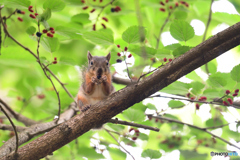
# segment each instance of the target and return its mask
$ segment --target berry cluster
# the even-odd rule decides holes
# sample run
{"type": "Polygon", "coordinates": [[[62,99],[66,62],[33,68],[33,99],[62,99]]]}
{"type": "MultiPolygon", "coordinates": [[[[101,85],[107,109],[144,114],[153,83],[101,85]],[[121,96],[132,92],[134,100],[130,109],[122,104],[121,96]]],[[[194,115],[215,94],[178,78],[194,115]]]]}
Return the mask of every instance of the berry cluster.
{"type": "Polygon", "coordinates": [[[173,60],[171,58],[167,59],[166,57],[162,60],[165,62],[169,61],[170,62],[173,60]]]}
{"type": "Polygon", "coordinates": [[[161,1],[160,0],[160,4],[162,7],[158,9],[162,12],[165,12],[167,8],[168,9],[172,10],[174,7],[178,7],[180,2],[181,5],[187,6],[185,7],[189,7],[189,4],[187,2],[183,1],[175,2],[175,4],[171,3],[167,3],[169,2],[169,0],[165,0],[165,2],[161,1]]]}
{"type": "Polygon", "coordinates": [[[180,142],[181,144],[182,137],[173,135],[174,136],[169,137],[166,139],[162,141],[161,140],[161,144],[167,144],[169,149],[171,149],[175,147],[177,144],[178,146],[180,142]]]}
{"type": "Polygon", "coordinates": [[[209,143],[216,144],[217,142],[215,138],[214,137],[210,139],[206,138],[202,139],[197,139],[196,143],[198,144],[196,145],[203,145],[207,147],[209,147],[209,143]]]}
{"type": "Polygon", "coordinates": [[[135,140],[133,141],[137,140],[138,136],[139,136],[140,132],[138,129],[130,128],[129,133],[132,131],[134,131],[134,136],[133,134],[132,140],[135,140]]]}
{"type": "MultiPolygon", "coordinates": [[[[25,12],[20,10],[17,10],[17,13],[20,14],[25,14],[25,12]]],[[[17,17],[17,19],[21,22],[24,20],[20,17],[17,17]]]]}
{"type": "Polygon", "coordinates": [[[54,61],[51,63],[56,64],[57,64],[57,57],[54,57],[54,61]]]}
{"type": "MultiPolygon", "coordinates": [[[[232,97],[230,98],[231,97],[227,98],[224,98],[222,103],[226,106],[228,106],[230,104],[231,106],[233,103],[232,97]],[[228,103],[229,103],[229,104],[228,104],[228,103]]],[[[233,97],[238,96],[239,89],[236,89],[232,95],[233,97]]],[[[226,90],[225,92],[227,96],[228,95],[231,93],[230,90],[226,90]]]]}
{"type": "MultiPolygon", "coordinates": [[[[122,59],[118,59],[116,60],[117,63],[121,63],[122,62],[122,59]]],[[[123,55],[120,52],[117,53],[117,56],[121,57],[123,55]]],[[[124,47],[124,51],[121,52],[126,52],[128,49],[127,47],[124,47]]],[[[130,58],[132,57],[132,54],[129,54],[127,57],[130,58]]],[[[120,48],[120,45],[117,45],[118,48],[120,48]]],[[[125,56],[125,55],[124,55],[125,56]]],[[[124,58],[125,58],[125,57],[124,58]]]]}
{"type": "MultiPolygon", "coordinates": [[[[157,122],[164,123],[164,121],[160,119],[156,118],[155,119],[156,124],[157,122]]],[[[150,115],[148,115],[149,122],[150,121],[151,121],[153,117],[150,115]]]]}
{"type": "Polygon", "coordinates": [[[54,29],[55,28],[51,27],[47,30],[48,29],[45,29],[41,32],[46,33],[47,33],[47,36],[52,38],[54,33],[55,33],[54,29]],[[48,31],[49,31],[49,32],[48,33],[48,31]]]}
{"type": "MultiPolygon", "coordinates": [[[[187,92],[186,97],[190,98],[190,100],[194,100],[197,98],[195,96],[191,96],[191,95],[192,94],[188,93],[187,92]]],[[[206,96],[200,96],[202,97],[198,98],[198,101],[204,102],[208,99],[207,98],[206,96]]],[[[196,103],[195,106],[198,111],[200,107],[199,103],[196,103]]]]}
{"type": "MultiPolygon", "coordinates": [[[[36,17],[37,15],[38,17],[38,13],[34,13],[34,15],[32,14],[28,15],[32,18],[35,19],[36,17]]],[[[28,10],[33,13],[34,12],[33,7],[34,6],[30,6],[29,5],[28,10]]]]}

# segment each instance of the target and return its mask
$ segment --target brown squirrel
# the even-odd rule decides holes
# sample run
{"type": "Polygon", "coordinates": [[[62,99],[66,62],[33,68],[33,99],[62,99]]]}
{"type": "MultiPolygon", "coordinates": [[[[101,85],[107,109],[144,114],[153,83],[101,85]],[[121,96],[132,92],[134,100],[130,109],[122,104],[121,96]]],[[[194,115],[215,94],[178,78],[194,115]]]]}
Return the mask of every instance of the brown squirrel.
{"type": "Polygon", "coordinates": [[[78,93],[77,100],[78,105],[81,111],[84,112],[90,108],[92,104],[93,105],[102,100],[106,99],[109,95],[115,91],[115,90],[112,84],[111,75],[109,67],[110,66],[109,62],[111,57],[110,52],[106,57],[102,56],[101,57],[97,56],[92,56],[90,52],[88,50],[87,58],[88,56],[88,65],[87,69],[83,72],[83,82],[78,93]]]}

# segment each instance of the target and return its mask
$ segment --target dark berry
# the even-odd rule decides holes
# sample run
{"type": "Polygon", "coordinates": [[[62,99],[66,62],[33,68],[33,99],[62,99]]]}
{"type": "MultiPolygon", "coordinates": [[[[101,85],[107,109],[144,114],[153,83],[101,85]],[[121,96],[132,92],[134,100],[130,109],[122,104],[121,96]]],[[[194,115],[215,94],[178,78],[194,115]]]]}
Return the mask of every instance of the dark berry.
{"type": "Polygon", "coordinates": [[[53,34],[56,32],[53,30],[49,31],[53,34]]]}
{"type": "Polygon", "coordinates": [[[176,2],[175,5],[177,8],[179,6],[178,2],[176,2]]]}
{"type": "Polygon", "coordinates": [[[160,3],[163,7],[165,5],[164,2],[161,1],[160,3]]]}
{"type": "Polygon", "coordinates": [[[29,6],[28,9],[32,9],[33,7],[34,6],[29,6]]]}
{"type": "Polygon", "coordinates": [[[128,58],[131,58],[132,56],[132,54],[130,54],[129,53],[128,58]]]}
{"type": "Polygon", "coordinates": [[[199,110],[200,106],[197,102],[196,105],[196,109],[199,110]]]}
{"type": "Polygon", "coordinates": [[[21,11],[21,14],[25,14],[25,11],[21,11]]]}
{"type": "Polygon", "coordinates": [[[185,2],[185,6],[188,7],[189,7],[189,4],[185,2]]]}
{"type": "Polygon", "coordinates": [[[92,13],[97,9],[93,9],[89,12],[92,13]]]}
{"type": "Polygon", "coordinates": [[[237,89],[236,88],[235,93],[238,93],[239,91],[239,89],[237,89]]]}
{"type": "Polygon", "coordinates": [[[136,140],[138,138],[136,137],[132,137],[132,140],[136,140]]]}
{"type": "Polygon", "coordinates": [[[120,58],[121,55],[122,54],[118,52],[117,54],[120,58]]]}
{"type": "Polygon", "coordinates": [[[129,49],[126,47],[125,46],[124,51],[127,51],[129,49]]]}
{"type": "Polygon", "coordinates": [[[83,3],[85,3],[85,1],[83,0],[80,1],[83,3]]]}
{"type": "Polygon", "coordinates": [[[136,133],[137,138],[139,135],[139,133],[136,133]]]}
{"type": "Polygon", "coordinates": [[[163,60],[165,63],[167,60],[166,56],[163,60]]]}
{"type": "Polygon", "coordinates": [[[84,10],[88,9],[88,6],[86,6],[82,8],[84,10]]]}
{"type": "Polygon", "coordinates": [[[141,132],[137,129],[135,129],[135,132],[137,133],[141,132]]]}
{"type": "Polygon", "coordinates": [[[96,29],[96,25],[94,23],[93,28],[94,32],[96,29]]]}
{"type": "Polygon", "coordinates": [[[41,37],[42,33],[38,32],[36,34],[37,37],[41,37]]]}
{"type": "Polygon", "coordinates": [[[169,9],[172,9],[174,7],[170,6],[169,5],[169,9]]]}
{"type": "Polygon", "coordinates": [[[57,57],[54,57],[54,60],[57,60],[57,57]]]}
{"type": "Polygon", "coordinates": [[[120,48],[120,45],[118,43],[117,47],[120,48]]]}
{"type": "Polygon", "coordinates": [[[155,122],[158,122],[158,119],[156,117],[155,122]]]}
{"type": "Polygon", "coordinates": [[[36,96],[40,99],[44,99],[45,97],[45,95],[44,94],[40,94],[36,96]]]}
{"type": "Polygon", "coordinates": [[[187,93],[186,97],[187,95],[188,99],[190,97],[190,93],[187,93]]]}
{"type": "Polygon", "coordinates": [[[230,90],[226,90],[226,92],[224,93],[229,94],[230,92],[230,90]]]}
{"type": "Polygon", "coordinates": [[[226,100],[230,103],[228,104],[233,104],[233,102],[231,98],[229,98],[226,100]]]}
{"type": "Polygon", "coordinates": [[[16,18],[21,22],[24,20],[20,17],[16,18]]]}
{"type": "Polygon", "coordinates": [[[117,63],[121,63],[123,61],[121,59],[117,59],[116,61],[117,63]]]}
{"type": "Polygon", "coordinates": [[[233,96],[237,96],[238,94],[239,93],[234,93],[233,96]]]}
{"type": "Polygon", "coordinates": [[[49,33],[47,33],[47,36],[52,38],[53,36],[53,34],[49,33]]]}
{"type": "Polygon", "coordinates": [[[194,97],[189,98],[192,100],[193,100],[196,98],[194,97]]]}
{"type": "Polygon", "coordinates": [[[134,128],[130,128],[129,131],[130,132],[134,130],[134,128]]]}
{"type": "Polygon", "coordinates": [[[54,30],[54,28],[52,27],[50,27],[49,30],[54,30]]]}
{"type": "Polygon", "coordinates": [[[117,7],[116,5],[115,10],[117,12],[121,11],[121,9],[118,5],[117,7]]]}
{"type": "Polygon", "coordinates": [[[185,4],[185,1],[180,1],[181,4],[185,4]]]}
{"type": "Polygon", "coordinates": [[[173,59],[169,59],[169,62],[173,61],[171,60],[173,59]]]}
{"type": "Polygon", "coordinates": [[[106,17],[102,17],[103,20],[107,22],[108,22],[108,19],[106,17]]]}
{"type": "Polygon", "coordinates": [[[34,19],[37,18],[32,14],[29,15],[29,16],[34,19]]]}
{"type": "Polygon", "coordinates": [[[99,0],[100,4],[103,0],[99,0]]]}
{"type": "Polygon", "coordinates": [[[228,106],[228,103],[225,101],[223,101],[223,104],[226,106],[228,106]]]}
{"type": "Polygon", "coordinates": [[[57,64],[57,61],[56,60],[51,63],[56,64],[57,64]]]}
{"type": "Polygon", "coordinates": [[[21,10],[17,10],[17,13],[21,14],[21,10]]]}
{"type": "Polygon", "coordinates": [[[38,16],[40,14],[36,13],[35,12],[35,16],[38,16]]]}
{"type": "Polygon", "coordinates": [[[111,12],[115,12],[115,8],[111,8],[111,12]]]}
{"type": "Polygon", "coordinates": [[[49,32],[45,29],[41,32],[45,33],[49,32]]]}
{"type": "Polygon", "coordinates": [[[151,120],[152,120],[152,116],[148,116],[148,119],[151,120]]]}
{"type": "Polygon", "coordinates": [[[164,1],[167,3],[170,1],[168,0],[164,1]]]}
{"type": "Polygon", "coordinates": [[[100,24],[102,25],[104,29],[106,29],[106,25],[102,23],[100,24]]]}
{"type": "Polygon", "coordinates": [[[163,8],[158,9],[163,12],[165,12],[165,9],[163,8]]]}

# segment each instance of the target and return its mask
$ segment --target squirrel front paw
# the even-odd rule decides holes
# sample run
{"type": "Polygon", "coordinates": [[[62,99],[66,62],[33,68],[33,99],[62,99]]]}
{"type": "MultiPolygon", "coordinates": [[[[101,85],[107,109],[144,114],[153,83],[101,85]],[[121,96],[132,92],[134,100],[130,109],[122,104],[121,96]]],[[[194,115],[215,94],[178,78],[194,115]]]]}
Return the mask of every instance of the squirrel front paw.
{"type": "Polygon", "coordinates": [[[98,84],[99,82],[99,80],[97,78],[93,77],[91,79],[92,83],[98,84]]]}
{"type": "Polygon", "coordinates": [[[101,80],[103,81],[101,82],[106,82],[107,80],[107,76],[105,74],[104,76],[102,76],[101,80]]]}
{"type": "Polygon", "coordinates": [[[91,106],[92,105],[84,105],[81,110],[83,112],[87,111],[91,106]]]}

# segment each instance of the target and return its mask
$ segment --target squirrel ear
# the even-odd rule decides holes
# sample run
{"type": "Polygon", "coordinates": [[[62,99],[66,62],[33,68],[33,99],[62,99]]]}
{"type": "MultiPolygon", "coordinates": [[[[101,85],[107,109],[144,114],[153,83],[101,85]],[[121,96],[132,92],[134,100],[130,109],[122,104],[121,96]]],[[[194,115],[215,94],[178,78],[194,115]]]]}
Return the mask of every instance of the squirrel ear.
{"type": "Polygon", "coordinates": [[[89,51],[88,50],[87,58],[88,56],[88,60],[89,62],[92,58],[93,57],[89,51]]]}
{"type": "Polygon", "coordinates": [[[111,52],[110,51],[106,57],[106,58],[109,62],[111,57],[111,52]]]}

